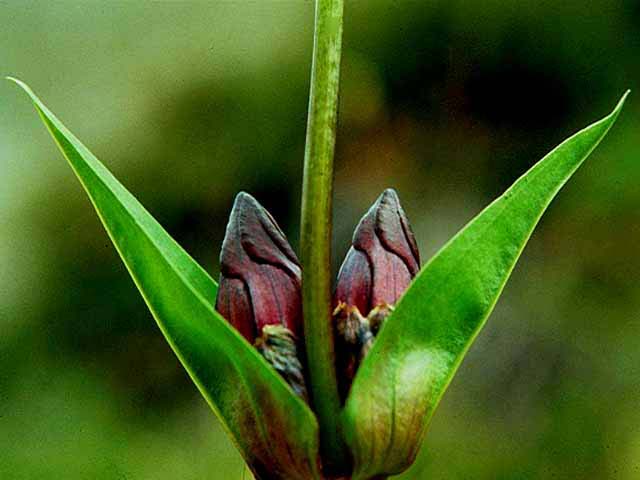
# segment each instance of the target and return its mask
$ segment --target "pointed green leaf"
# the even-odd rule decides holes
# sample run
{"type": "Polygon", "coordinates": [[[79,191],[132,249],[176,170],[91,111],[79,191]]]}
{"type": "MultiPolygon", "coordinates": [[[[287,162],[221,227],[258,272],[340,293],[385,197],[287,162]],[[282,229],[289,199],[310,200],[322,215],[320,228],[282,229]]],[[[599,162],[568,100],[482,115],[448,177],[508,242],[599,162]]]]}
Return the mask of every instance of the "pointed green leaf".
{"type": "Polygon", "coordinates": [[[371,350],[358,372],[343,413],[345,435],[354,455],[356,467],[354,479],[369,479],[376,476],[398,473],[406,469],[415,457],[430,417],[468,349],[492,310],[519,256],[539,219],[555,195],[602,139],[615,121],[626,98],[626,93],[612,113],[566,140],[539,162],[457,234],[420,272],[385,323],[371,350]]]}
{"type": "Polygon", "coordinates": [[[101,220],[164,335],[204,397],[225,426],[258,479],[318,479],[318,425],[313,413],[266,362],[213,308],[217,286],[208,274],[184,251],[90,151],[58,120],[24,83],[12,79],[28,93],[48,129],[88,194],[101,220]]]}

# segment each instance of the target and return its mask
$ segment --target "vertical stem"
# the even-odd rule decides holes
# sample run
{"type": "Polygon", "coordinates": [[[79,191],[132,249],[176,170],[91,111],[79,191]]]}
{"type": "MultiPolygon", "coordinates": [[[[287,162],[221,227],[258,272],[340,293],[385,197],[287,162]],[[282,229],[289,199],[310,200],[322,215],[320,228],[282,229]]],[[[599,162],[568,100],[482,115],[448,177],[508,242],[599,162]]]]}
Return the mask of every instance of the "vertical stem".
{"type": "Polygon", "coordinates": [[[346,454],[340,431],[339,419],[340,403],[337,387],[333,346],[333,332],[331,322],[331,276],[330,263],[331,255],[333,172],[342,38],[343,0],[316,0],[315,15],[315,28],[302,193],[301,236],[301,252],[304,329],[313,403],[321,428],[321,447],[324,464],[330,469],[341,469],[346,463],[346,454]]]}

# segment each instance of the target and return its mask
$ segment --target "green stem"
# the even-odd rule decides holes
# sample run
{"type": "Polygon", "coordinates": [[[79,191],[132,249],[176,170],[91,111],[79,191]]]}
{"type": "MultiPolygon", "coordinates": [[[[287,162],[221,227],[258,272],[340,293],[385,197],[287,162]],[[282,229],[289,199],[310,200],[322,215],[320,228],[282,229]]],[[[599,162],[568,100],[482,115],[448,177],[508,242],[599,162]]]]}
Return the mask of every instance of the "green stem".
{"type": "Polygon", "coordinates": [[[340,407],[335,371],[331,317],[331,227],[333,172],[342,38],[343,0],[316,0],[314,43],[303,179],[301,225],[301,250],[303,305],[305,340],[313,403],[321,428],[321,448],[324,465],[331,470],[343,468],[346,464],[346,452],[340,431],[339,417],[340,407]]]}

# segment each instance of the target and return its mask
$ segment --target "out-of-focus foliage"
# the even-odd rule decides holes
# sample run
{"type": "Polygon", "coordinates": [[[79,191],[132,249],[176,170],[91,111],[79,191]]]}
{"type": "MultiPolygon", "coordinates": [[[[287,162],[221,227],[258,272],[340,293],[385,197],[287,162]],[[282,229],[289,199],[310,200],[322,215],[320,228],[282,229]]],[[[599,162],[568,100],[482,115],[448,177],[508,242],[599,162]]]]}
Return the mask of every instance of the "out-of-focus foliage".
{"type": "MultiPolygon", "coordinates": [[[[225,222],[235,191],[249,190],[271,211],[296,245],[312,26],[312,2],[9,2],[0,3],[0,72],[26,79],[86,144],[103,159],[181,244],[214,275],[225,222]]],[[[342,101],[337,158],[335,259],[344,258],[353,224],[384,186],[399,190],[425,258],[555,144],[608,109],[622,91],[635,88],[640,74],[640,8],[631,0],[580,2],[378,2],[346,2],[342,101]]],[[[192,479],[241,477],[242,462],[159,333],[88,203],[23,97],[7,82],[0,89],[0,478],[192,479]]],[[[543,219],[488,324],[467,357],[435,415],[417,464],[402,478],[493,479],[605,478],[635,480],[640,472],[640,351],[637,346],[640,335],[640,99],[632,95],[615,129],[543,219]]]]}

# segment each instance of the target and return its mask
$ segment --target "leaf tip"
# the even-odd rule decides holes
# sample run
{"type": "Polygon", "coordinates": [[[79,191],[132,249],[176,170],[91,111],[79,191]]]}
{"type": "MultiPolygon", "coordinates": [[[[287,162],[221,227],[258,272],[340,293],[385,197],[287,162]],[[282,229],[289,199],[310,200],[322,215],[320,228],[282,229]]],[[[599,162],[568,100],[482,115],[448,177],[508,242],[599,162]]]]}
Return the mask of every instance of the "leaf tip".
{"type": "Polygon", "coordinates": [[[617,116],[626,102],[627,98],[631,92],[631,90],[627,89],[622,96],[613,111],[611,115],[613,115],[617,116]]]}
{"type": "Polygon", "coordinates": [[[23,82],[15,77],[9,76],[7,76],[3,77],[7,80],[12,82],[16,84],[26,91],[30,91],[30,88],[23,82]]]}
{"type": "Polygon", "coordinates": [[[5,79],[14,83],[20,87],[30,98],[33,101],[39,106],[40,103],[39,100],[31,88],[25,83],[19,79],[15,77],[9,76],[4,76],[5,79]]]}

